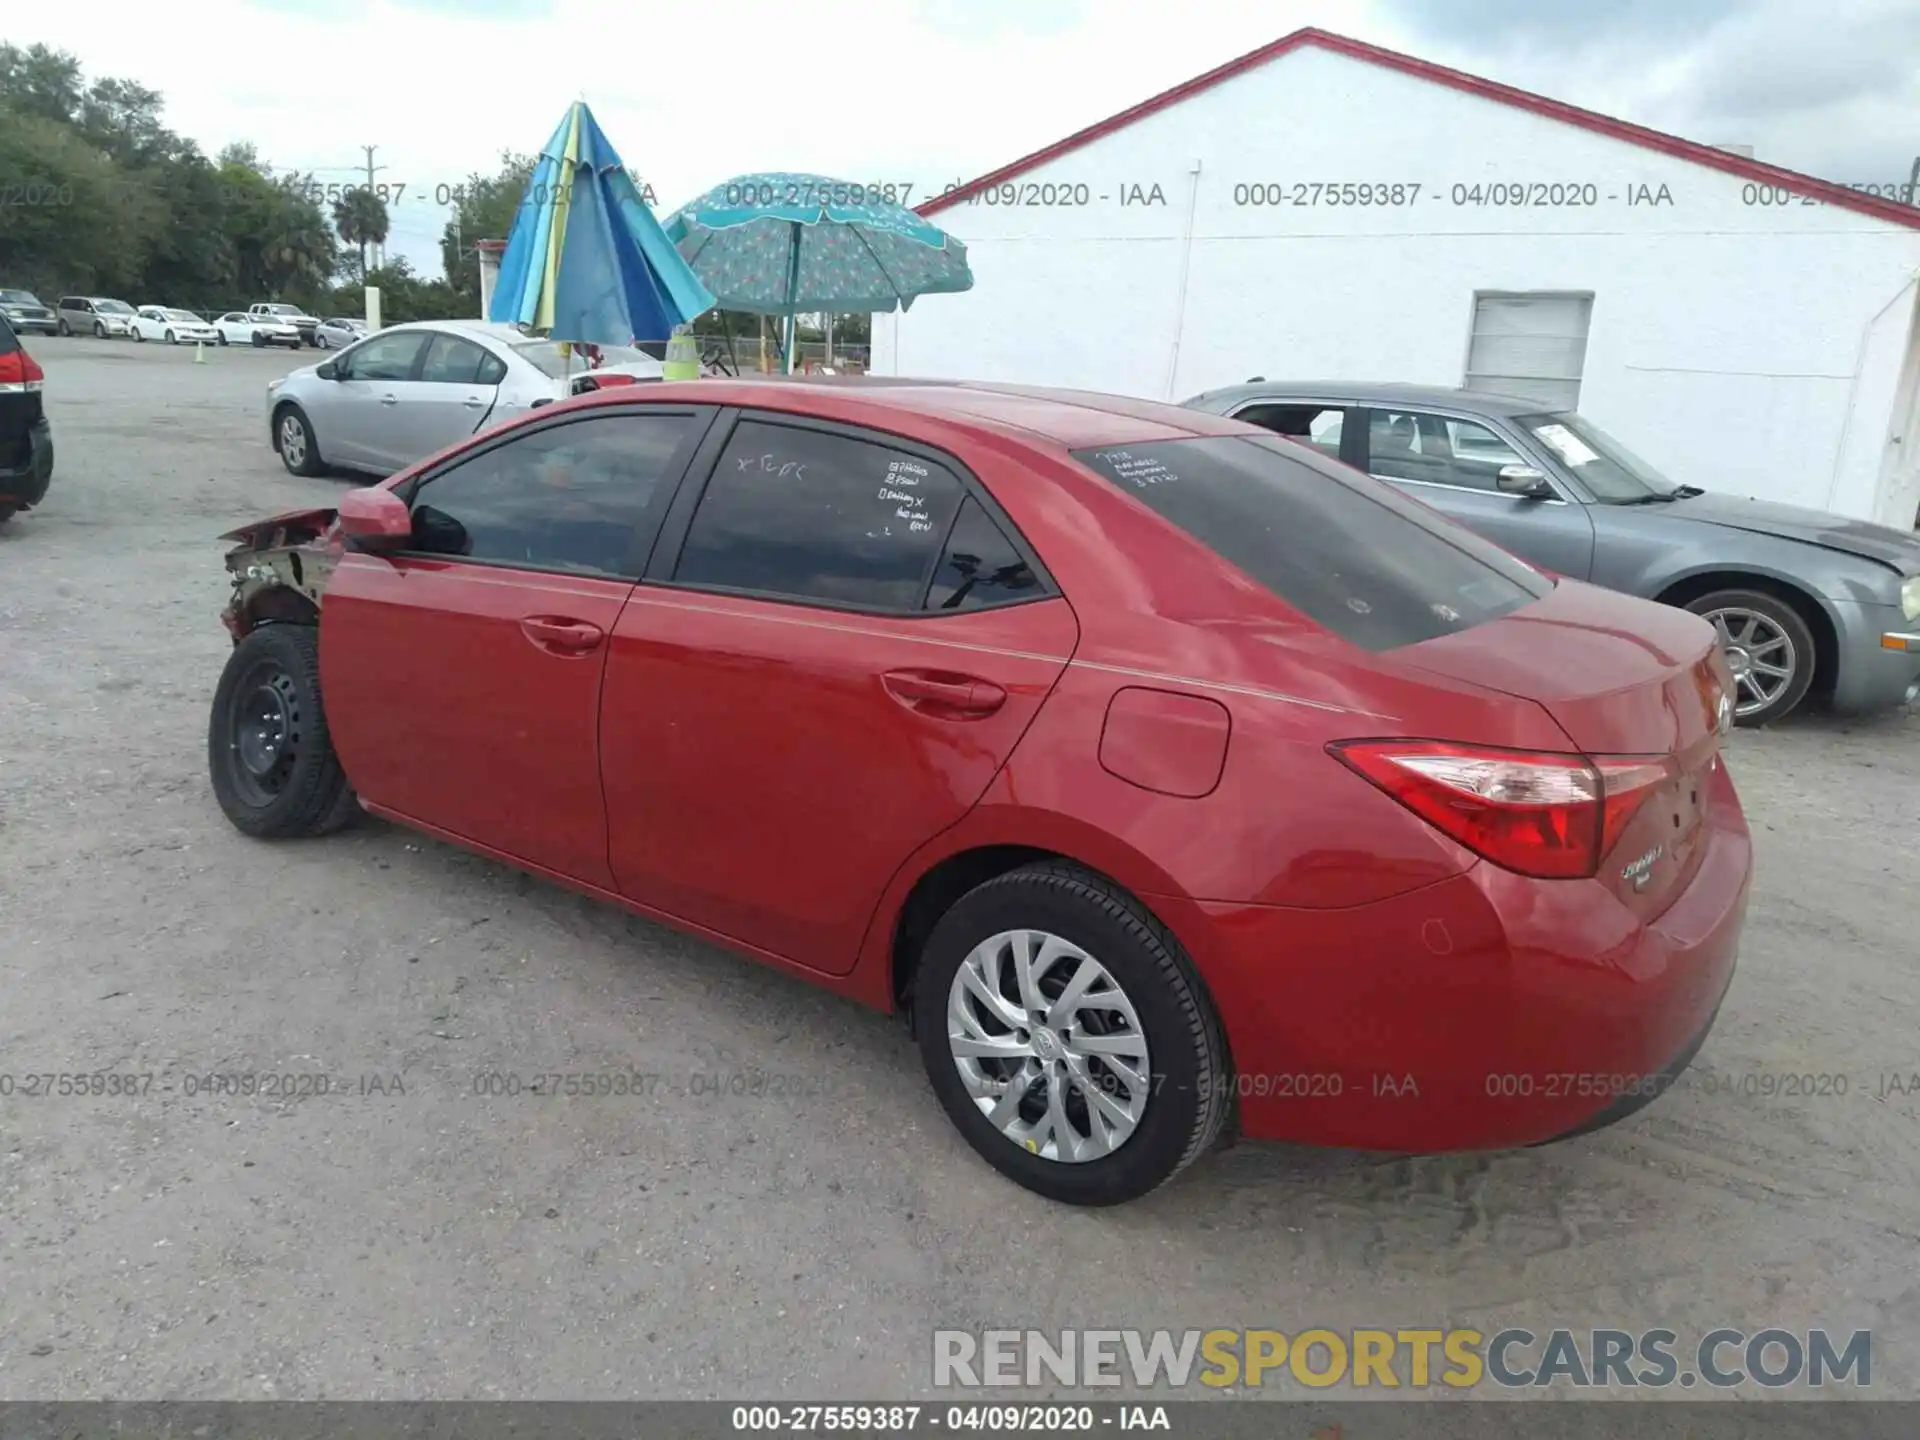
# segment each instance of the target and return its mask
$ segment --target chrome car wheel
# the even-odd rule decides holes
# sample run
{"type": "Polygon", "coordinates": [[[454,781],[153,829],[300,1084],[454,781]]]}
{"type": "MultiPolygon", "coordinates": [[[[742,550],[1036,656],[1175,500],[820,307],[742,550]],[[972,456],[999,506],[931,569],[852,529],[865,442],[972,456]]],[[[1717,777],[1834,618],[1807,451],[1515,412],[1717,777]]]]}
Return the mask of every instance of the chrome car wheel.
{"type": "Polygon", "coordinates": [[[1001,1134],[1024,1150],[1045,1159],[1075,1164],[1105,1157],[1124,1145],[1139,1126],[1148,1105],[1151,1068],[1145,1033],[1133,1003],[1110,971],[1084,949],[1043,930],[1002,931],[977,945],[960,965],[948,989],[947,1040],[954,1065],[973,1104],[1001,1134]]]}
{"type": "Polygon", "coordinates": [[[1731,607],[1709,610],[1703,615],[1714,627],[1736,685],[1735,716],[1741,719],[1775,705],[1793,684],[1802,660],[1792,636],[1769,616],[1747,608],[1731,607]]]}

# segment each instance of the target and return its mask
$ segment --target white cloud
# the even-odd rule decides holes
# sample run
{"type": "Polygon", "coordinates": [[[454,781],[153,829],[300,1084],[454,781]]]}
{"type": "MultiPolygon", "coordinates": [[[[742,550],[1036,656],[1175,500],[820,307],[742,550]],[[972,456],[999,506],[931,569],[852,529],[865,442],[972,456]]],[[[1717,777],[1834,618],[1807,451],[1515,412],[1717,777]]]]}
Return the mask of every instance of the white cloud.
{"type": "Polygon", "coordinates": [[[537,150],[575,98],[585,98],[625,161],[653,185],[662,212],[740,172],[810,170],[850,181],[912,182],[916,196],[995,167],[1306,24],[1401,48],[1405,42],[1370,17],[1365,0],[1099,0],[805,0],[743,0],[683,6],[595,0],[552,0],[552,18],[527,18],[541,0],[473,0],[454,8],[436,0],[193,0],[190,16],[177,6],[97,0],[84,5],[14,6],[5,37],[17,46],[41,43],[76,54],[90,76],[130,77],[165,94],[167,124],[212,152],[247,139],[276,167],[313,170],[322,182],[351,181],[365,145],[376,145],[381,181],[407,184],[388,250],[435,272],[444,211],[432,203],[436,187],[493,167],[502,149],[537,150]]]}

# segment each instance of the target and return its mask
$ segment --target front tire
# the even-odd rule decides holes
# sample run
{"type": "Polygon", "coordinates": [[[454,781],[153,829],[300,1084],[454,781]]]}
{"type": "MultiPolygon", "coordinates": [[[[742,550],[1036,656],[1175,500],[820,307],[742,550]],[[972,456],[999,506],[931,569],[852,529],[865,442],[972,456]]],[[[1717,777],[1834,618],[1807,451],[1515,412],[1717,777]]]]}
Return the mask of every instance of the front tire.
{"type": "Polygon", "coordinates": [[[217,338],[218,345],[225,348],[229,343],[227,335],[223,332],[219,332],[217,338]]]}
{"type": "Polygon", "coordinates": [[[103,323],[96,321],[93,327],[93,334],[95,338],[103,340],[107,338],[107,332],[103,323]]]}
{"type": "Polygon", "coordinates": [[[177,343],[177,338],[175,332],[170,329],[165,332],[164,337],[166,343],[172,345],[177,343]]]}
{"type": "Polygon", "coordinates": [[[277,413],[275,419],[275,442],[284,466],[290,473],[300,476],[316,476],[324,473],[325,466],[309,421],[297,405],[288,404],[277,413]]]}
{"type": "Polygon", "coordinates": [[[1737,589],[1714,592],[1689,602],[1686,608],[1712,623],[1735,680],[1735,722],[1742,726],[1761,726],[1783,718],[1801,705],[1812,683],[1817,662],[1816,645],[1811,629],[1792,604],[1763,591],[1737,589]]]}
{"type": "Polygon", "coordinates": [[[216,687],[209,723],[209,768],[214,793],[222,810],[238,830],[256,838],[316,837],[340,829],[358,814],[358,804],[331,744],[320,688],[318,632],[315,626],[273,623],[258,627],[237,644],[216,687]]]}
{"type": "Polygon", "coordinates": [[[1230,1107],[1230,1064],[1222,1028],[1195,971],[1172,935],[1137,901],[1105,879],[1066,862],[1042,862],[1003,874],[962,896],[934,927],[916,977],[915,1027],[928,1077],[949,1117],[977,1152],[1004,1175],[1043,1196],[1074,1205],[1105,1206],[1136,1200],[1167,1181],[1215,1145],[1230,1107]]]}

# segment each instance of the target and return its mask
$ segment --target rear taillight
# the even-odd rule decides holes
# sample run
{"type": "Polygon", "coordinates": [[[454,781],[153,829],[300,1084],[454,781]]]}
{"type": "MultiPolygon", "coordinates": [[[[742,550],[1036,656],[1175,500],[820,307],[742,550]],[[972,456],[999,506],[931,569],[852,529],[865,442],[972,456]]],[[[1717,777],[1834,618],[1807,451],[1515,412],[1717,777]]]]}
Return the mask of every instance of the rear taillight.
{"type": "Polygon", "coordinates": [[[1423,740],[1372,740],[1330,744],[1329,752],[1418,816],[1481,856],[1517,873],[1544,878],[1592,877],[1636,813],[1659,785],[1678,775],[1676,761],[1661,757],[1604,757],[1511,750],[1423,740]]]}
{"type": "Polygon", "coordinates": [[[0,355],[0,393],[21,393],[43,389],[44,373],[23,347],[8,353],[0,355]]]}

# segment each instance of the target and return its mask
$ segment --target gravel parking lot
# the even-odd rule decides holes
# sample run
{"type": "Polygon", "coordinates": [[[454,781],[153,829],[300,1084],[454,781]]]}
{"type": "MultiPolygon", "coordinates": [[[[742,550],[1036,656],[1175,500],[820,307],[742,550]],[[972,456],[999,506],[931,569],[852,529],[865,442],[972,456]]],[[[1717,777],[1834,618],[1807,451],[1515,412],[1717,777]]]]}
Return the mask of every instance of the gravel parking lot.
{"type": "Polygon", "coordinates": [[[1739,976],[1690,1082],[1619,1128],[1538,1151],[1412,1160],[1241,1146],[1129,1208],[1077,1213],[1014,1188],[973,1157],[937,1107],[902,1028],[739,958],[381,822],[305,845],[251,843],[227,826],[205,779],[206,708],[227,649],[219,530],[277,510],[328,502],[354,481],[289,477],[266,446],[263,384],[314,354],[182,350],[78,339],[40,341],[59,464],[45,507],[0,528],[0,1072],[154,1074],[144,1095],[0,1097],[0,1398],[889,1398],[929,1392],[934,1327],[1508,1327],[1872,1329],[1876,1394],[1920,1396],[1920,716],[1850,723],[1819,716],[1734,740],[1732,763],[1759,841],[1759,873],[1739,976]],[[476,1077],[613,1071],[665,1076],[651,1097],[477,1095],[476,1077]],[[215,1071],[379,1079],[369,1094],[186,1095],[187,1078],[215,1071]],[[784,1095],[688,1094],[743,1069],[783,1078],[784,1095]],[[1801,1075],[1825,1094],[1780,1095],[1801,1075]]]}

